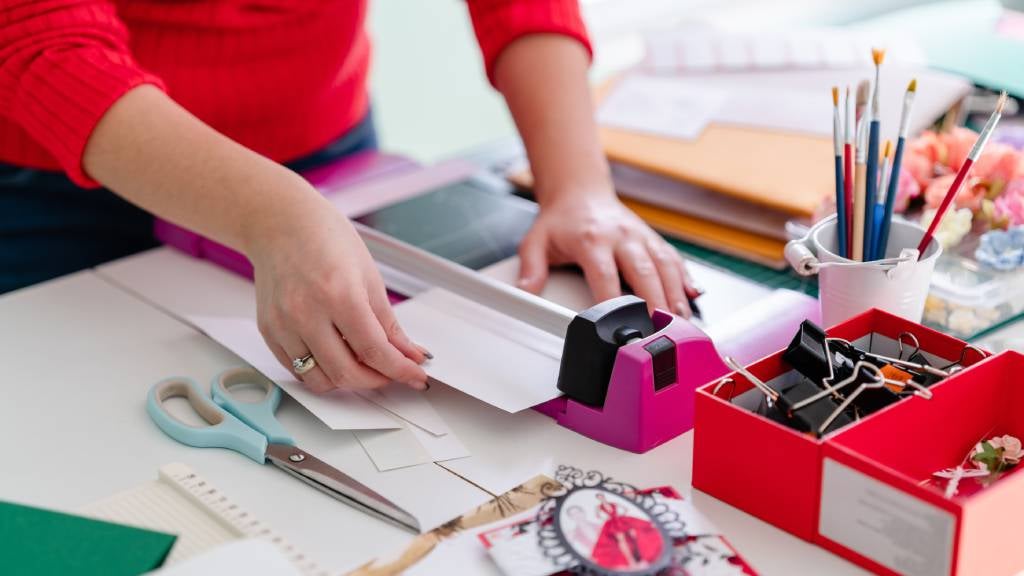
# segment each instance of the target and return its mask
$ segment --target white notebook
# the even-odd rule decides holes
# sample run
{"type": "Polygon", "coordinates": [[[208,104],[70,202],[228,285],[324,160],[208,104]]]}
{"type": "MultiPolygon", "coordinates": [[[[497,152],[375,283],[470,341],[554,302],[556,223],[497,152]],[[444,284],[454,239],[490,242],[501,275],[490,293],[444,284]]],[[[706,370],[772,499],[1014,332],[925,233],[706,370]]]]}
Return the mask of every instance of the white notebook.
{"type": "Polygon", "coordinates": [[[269,541],[302,573],[311,576],[329,574],[264,523],[232,502],[219,490],[186,465],[177,462],[160,467],[157,479],[86,506],[80,511],[85,515],[101,519],[177,535],[177,539],[166,561],[165,566],[199,555],[221,545],[244,539],[259,539],[269,541]]]}

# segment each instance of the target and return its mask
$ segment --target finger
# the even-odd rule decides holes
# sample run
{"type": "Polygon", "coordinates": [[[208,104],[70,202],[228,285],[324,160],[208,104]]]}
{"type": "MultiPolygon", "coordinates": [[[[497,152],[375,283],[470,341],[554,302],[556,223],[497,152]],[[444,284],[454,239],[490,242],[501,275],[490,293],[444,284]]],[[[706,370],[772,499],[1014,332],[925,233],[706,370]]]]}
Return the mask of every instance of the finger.
{"type": "Polygon", "coordinates": [[[385,290],[381,288],[381,293],[378,297],[371,296],[370,305],[380,324],[383,328],[389,342],[405,356],[417,364],[421,364],[433,356],[422,347],[415,344],[407,335],[401,327],[387,298],[385,290]]]}
{"type": "Polygon", "coordinates": [[[594,246],[581,254],[578,258],[578,263],[582,269],[595,301],[600,302],[617,297],[622,294],[618,270],[613,252],[607,246],[594,246]]]}
{"type": "Polygon", "coordinates": [[[292,365],[292,359],[300,358],[310,353],[310,348],[297,336],[289,332],[279,332],[276,345],[284,355],[283,359],[276,353],[278,359],[306,388],[315,393],[323,393],[335,388],[331,381],[326,375],[318,364],[309,371],[301,375],[296,373],[292,365]]]}
{"type": "Polygon", "coordinates": [[[658,270],[643,244],[635,241],[625,241],[616,248],[616,260],[622,270],[623,277],[637,295],[645,300],[650,311],[658,308],[667,309],[667,303],[658,270]]]}
{"type": "Polygon", "coordinates": [[[674,313],[688,319],[692,313],[684,289],[684,282],[678,262],[678,253],[660,237],[654,237],[649,240],[647,249],[660,277],[664,294],[670,310],[674,313]]]}
{"type": "Polygon", "coordinates": [[[346,389],[369,389],[382,387],[388,384],[388,378],[360,364],[346,342],[332,323],[322,322],[304,329],[318,367],[322,369],[334,387],[346,389]]]}
{"type": "Polygon", "coordinates": [[[388,339],[384,329],[368,303],[364,302],[347,311],[344,317],[336,318],[335,322],[360,363],[382,374],[390,380],[404,383],[416,389],[425,389],[427,376],[420,366],[405,356],[388,339]]]}
{"type": "Polygon", "coordinates": [[[520,264],[519,278],[516,285],[522,289],[535,294],[540,294],[547,280],[549,271],[549,264],[547,256],[547,239],[544,232],[530,232],[522,241],[519,248],[520,264]]]}
{"type": "Polygon", "coordinates": [[[683,278],[685,294],[691,299],[695,299],[704,294],[704,290],[697,285],[692,278],[685,261],[678,253],[677,265],[683,278]]]}

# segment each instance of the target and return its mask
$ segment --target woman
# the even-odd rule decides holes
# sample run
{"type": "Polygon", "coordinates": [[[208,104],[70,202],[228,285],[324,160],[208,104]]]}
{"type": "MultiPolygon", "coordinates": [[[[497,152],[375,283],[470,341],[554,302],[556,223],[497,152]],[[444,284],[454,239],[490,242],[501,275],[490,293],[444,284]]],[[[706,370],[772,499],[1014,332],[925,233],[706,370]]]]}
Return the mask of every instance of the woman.
{"type": "MultiPolygon", "coordinates": [[[[374,144],[366,87],[370,45],[365,29],[366,0],[210,0],[206,1],[126,0],[8,0],[0,5],[0,229],[0,273],[6,290],[84,267],[152,245],[150,212],[244,252],[254,265],[260,330],[281,364],[297,370],[310,390],[379,387],[393,380],[425,388],[424,352],[401,331],[387,302],[383,283],[352,225],[290,168],[308,167],[374,144]]],[[[621,276],[652,305],[688,314],[687,295],[694,296],[679,254],[616,200],[598,143],[586,78],[590,48],[575,0],[467,0],[490,80],[505,98],[524,141],[535,175],[540,214],[521,246],[520,287],[537,293],[544,285],[549,265],[578,263],[597,300],[619,295],[621,276]]]]}

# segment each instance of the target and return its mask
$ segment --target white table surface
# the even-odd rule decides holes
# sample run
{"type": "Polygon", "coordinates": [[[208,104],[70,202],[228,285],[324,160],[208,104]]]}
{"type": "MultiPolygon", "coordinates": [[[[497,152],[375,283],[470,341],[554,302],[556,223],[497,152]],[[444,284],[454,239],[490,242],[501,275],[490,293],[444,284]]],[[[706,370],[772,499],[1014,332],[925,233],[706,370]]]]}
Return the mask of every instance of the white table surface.
{"type": "MultiPolygon", "coordinates": [[[[342,569],[402,547],[409,535],[343,507],[268,466],[261,468],[239,456],[222,451],[185,448],[168,439],[150,423],[143,410],[144,391],[152,381],[173,374],[190,375],[204,382],[219,370],[241,361],[191,328],[158,311],[251,316],[254,312],[251,283],[207,263],[164,248],[105,265],[96,271],[111,285],[89,274],[81,274],[0,298],[0,323],[22,328],[4,331],[0,373],[6,382],[31,382],[32,386],[14,386],[0,412],[5,427],[25,438],[17,451],[30,454],[29,462],[11,475],[0,476],[0,497],[69,509],[153,477],[158,466],[174,459],[191,465],[322,563],[342,569]],[[48,399],[46,419],[25,407],[38,405],[48,399]],[[70,489],[66,478],[70,471],[82,478],[70,489]],[[107,416],[96,419],[88,410],[99,410],[107,416]],[[41,372],[39,362],[54,364],[41,372]],[[148,306],[130,293],[149,299],[148,306]]],[[[526,474],[540,467],[563,463],[601,471],[639,486],[672,485],[686,492],[691,478],[692,432],[644,455],[627,453],[584,438],[534,411],[507,414],[449,388],[436,386],[426,394],[473,454],[473,462],[451,462],[499,474],[526,474]]],[[[864,574],[859,568],[702,493],[693,492],[695,502],[758,571],[766,575],[864,574]]],[[[285,401],[279,414],[302,446],[367,483],[386,482],[391,488],[407,484],[409,493],[427,497],[459,497],[471,501],[483,493],[435,464],[414,468],[433,470],[434,485],[424,485],[409,469],[378,473],[347,432],[331,432],[292,401],[285,401]]]]}
{"type": "MultiPolygon", "coordinates": [[[[207,386],[213,375],[242,362],[203,335],[90,272],[83,272],[0,297],[0,378],[4,392],[0,405],[0,424],[6,457],[0,468],[0,499],[69,511],[156,478],[159,466],[176,461],[189,465],[241,506],[273,527],[324,566],[342,571],[377,555],[392,553],[411,537],[408,533],[365,515],[301,483],[271,466],[260,466],[240,454],[218,449],[196,449],[181,445],[162,434],[145,413],[145,395],[152,383],[170,376],[188,376],[207,386]]],[[[362,481],[417,497],[436,494],[465,503],[466,510],[489,499],[489,495],[435,465],[378,473],[350,432],[329,430],[293,401],[285,400],[277,416],[305,449],[362,481]]],[[[209,298],[230,300],[230,290],[209,298]]]]}

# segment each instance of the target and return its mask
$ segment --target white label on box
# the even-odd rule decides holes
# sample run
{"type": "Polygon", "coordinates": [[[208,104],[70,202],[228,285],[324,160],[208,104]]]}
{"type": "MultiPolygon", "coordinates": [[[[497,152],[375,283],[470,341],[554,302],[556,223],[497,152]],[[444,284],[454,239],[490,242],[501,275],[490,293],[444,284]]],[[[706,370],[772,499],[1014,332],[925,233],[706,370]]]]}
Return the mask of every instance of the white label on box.
{"type": "Polygon", "coordinates": [[[824,461],[819,526],[820,534],[896,572],[910,576],[950,575],[955,529],[955,516],[951,513],[921,500],[827,457],[824,461]]]}

